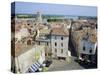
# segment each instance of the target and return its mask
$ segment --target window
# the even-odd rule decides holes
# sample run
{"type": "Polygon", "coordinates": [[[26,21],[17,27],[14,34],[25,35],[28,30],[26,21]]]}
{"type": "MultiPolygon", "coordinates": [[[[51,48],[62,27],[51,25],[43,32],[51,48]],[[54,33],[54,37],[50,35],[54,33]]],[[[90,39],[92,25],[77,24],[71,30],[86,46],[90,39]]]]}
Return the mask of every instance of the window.
{"type": "Polygon", "coordinates": [[[47,56],[47,54],[45,52],[45,56],[47,56]]]}
{"type": "Polygon", "coordinates": [[[63,49],[61,49],[61,53],[63,53],[63,49]]]}
{"type": "Polygon", "coordinates": [[[31,25],[29,23],[26,25],[31,25]]]}
{"type": "Polygon", "coordinates": [[[63,40],[63,37],[61,37],[61,40],[63,40]]]}
{"type": "Polygon", "coordinates": [[[61,43],[62,48],[63,47],[63,43],[61,43]]]}
{"type": "Polygon", "coordinates": [[[48,47],[48,43],[47,41],[47,45],[48,47]]]}
{"type": "Polygon", "coordinates": [[[55,41],[55,46],[57,46],[57,43],[55,41]]]}
{"type": "Polygon", "coordinates": [[[39,44],[40,46],[40,41],[39,44]]]}
{"type": "Polygon", "coordinates": [[[83,51],[85,51],[85,46],[83,46],[83,51]]]}
{"type": "Polygon", "coordinates": [[[27,44],[27,45],[31,45],[32,44],[30,39],[29,41],[28,39],[27,44]]]}
{"type": "Polygon", "coordinates": [[[90,49],[89,52],[92,53],[92,49],[90,49]]]}
{"type": "Polygon", "coordinates": [[[57,53],[57,49],[55,47],[55,53],[57,53]]]}

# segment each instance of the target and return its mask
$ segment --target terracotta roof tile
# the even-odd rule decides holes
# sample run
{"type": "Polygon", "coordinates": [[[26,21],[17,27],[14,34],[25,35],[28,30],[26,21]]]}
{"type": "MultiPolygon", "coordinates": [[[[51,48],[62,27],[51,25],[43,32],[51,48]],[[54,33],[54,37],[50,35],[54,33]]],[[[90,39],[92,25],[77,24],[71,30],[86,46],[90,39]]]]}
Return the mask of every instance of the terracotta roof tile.
{"type": "Polygon", "coordinates": [[[89,39],[92,43],[96,43],[97,39],[96,35],[91,35],[90,37],[89,35],[89,39]]]}
{"type": "Polygon", "coordinates": [[[68,36],[69,35],[68,31],[65,32],[63,28],[53,28],[51,31],[51,35],[57,35],[68,36]]]}

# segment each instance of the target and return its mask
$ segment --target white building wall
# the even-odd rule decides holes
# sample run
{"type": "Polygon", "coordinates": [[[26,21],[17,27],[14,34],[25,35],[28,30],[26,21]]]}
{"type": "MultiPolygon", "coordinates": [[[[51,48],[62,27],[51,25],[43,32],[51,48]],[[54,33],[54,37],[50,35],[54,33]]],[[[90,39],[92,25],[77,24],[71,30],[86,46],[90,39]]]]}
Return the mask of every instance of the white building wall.
{"type": "Polygon", "coordinates": [[[55,40],[55,36],[51,36],[51,41],[52,51],[53,55],[51,56],[56,57],[54,56],[61,57],[67,57],[68,51],[68,42],[69,38],[68,37],[64,37],[63,35],[63,39],[62,41],[61,38],[62,36],[56,36],[56,38],[55,40]],[[57,50],[57,54],[55,51],[55,47],[57,50]],[[61,49],[63,49],[63,53],[61,53],[61,49]],[[57,44],[57,46],[55,46],[55,41],[57,44]],[[63,47],[62,48],[61,43],[63,43],[63,47]]]}
{"type": "Polygon", "coordinates": [[[80,46],[80,53],[87,54],[95,54],[96,47],[96,43],[94,44],[90,42],[85,40],[81,40],[80,43],[79,48],[80,46]],[[85,51],[83,50],[83,46],[85,46],[85,51]],[[92,53],[90,53],[90,49],[92,49],[92,53]]]}

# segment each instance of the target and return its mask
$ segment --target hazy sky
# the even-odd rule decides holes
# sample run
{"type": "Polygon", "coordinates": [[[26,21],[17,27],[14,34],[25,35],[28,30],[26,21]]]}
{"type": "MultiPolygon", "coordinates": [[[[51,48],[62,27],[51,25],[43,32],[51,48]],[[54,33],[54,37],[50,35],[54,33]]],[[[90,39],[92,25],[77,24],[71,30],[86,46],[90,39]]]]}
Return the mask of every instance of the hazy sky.
{"type": "MultiPolygon", "coordinates": [[[[15,5],[15,12],[18,13],[25,14],[23,13],[27,14],[25,13],[30,14],[34,14],[38,11],[39,11],[43,14],[50,14],[63,15],[67,15],[82,16],[97,16],[97,7],[91,6],[80,6],[76,5],[78,6],[74,5],[68,5],[56,4],[52,4],[38,3],[24,2],[16,2],[15,5]]],[[[12,8],[12,13],[14,11],[12,8]]]]}

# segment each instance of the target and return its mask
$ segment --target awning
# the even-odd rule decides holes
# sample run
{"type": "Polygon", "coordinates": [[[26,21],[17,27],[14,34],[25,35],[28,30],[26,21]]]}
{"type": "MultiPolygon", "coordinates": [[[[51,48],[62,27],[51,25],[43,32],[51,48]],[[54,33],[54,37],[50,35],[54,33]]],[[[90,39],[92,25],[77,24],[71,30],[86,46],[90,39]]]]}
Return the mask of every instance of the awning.
{"type": "Polygon", "coordinates": [[[41,64],[38,62],[34,63],[28,70],[28,72],[36,72],[39,68],[41,64]]]}

